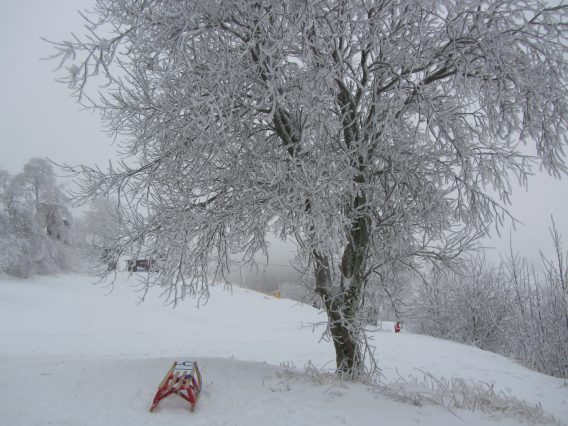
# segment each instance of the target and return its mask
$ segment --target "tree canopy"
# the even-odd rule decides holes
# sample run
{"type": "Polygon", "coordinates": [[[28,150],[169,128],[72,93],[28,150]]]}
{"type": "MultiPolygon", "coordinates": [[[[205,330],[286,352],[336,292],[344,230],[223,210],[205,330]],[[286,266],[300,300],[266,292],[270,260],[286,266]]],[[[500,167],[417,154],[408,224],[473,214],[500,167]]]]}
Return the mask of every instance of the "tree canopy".
{"type": "Polygon", "coordinates": [[[566,171],[564,160],[568,119],[566,49],[567,6],[546,4],[536,0],[376,0],[307,0],[159,1],[97,0],[95,8],[85,18],[89,34],[56,44],[56,54],[69,72],[63,79],[85,105],[99,109],[109,130],[118,133],[126,162],[107,170],[82,168],[84,179],[81,195],[85,200],[116,191],[121,199],[127,232],[117,238],[117,247],[149,246],[163,261],[160,273],[151,279],[167,288],[174,299],[205,290],[212,272],[223,273],[233,252],[244,252],[247,259],[264,247],[268,230],[298,241],[301,257],[313,267],[317,291],[327,309],[339,370],[351,374],[360,371],[362,360],[357,314],[363,289],[375,281],[384,267],[414,266],[417,259],[443,260],[460,254],[493,223],[499,224],[505,218],[512,177],[524,184],[534,159],[523,154],[523,144],[533,144],[544,168],[557,175],[566,171]],[[92,89],[92,82],[105,83],[99,97],[92,89]]]}

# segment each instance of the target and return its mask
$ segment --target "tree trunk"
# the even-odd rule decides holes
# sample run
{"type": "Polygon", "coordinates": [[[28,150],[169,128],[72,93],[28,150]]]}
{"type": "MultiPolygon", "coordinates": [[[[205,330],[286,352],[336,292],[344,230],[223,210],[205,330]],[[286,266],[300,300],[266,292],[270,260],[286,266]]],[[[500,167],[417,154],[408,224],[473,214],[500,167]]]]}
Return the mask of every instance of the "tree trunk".
{"type": "Polygon", "coordinates": [[[364,365],[361,347],[361,326],[358,320],[357,315],[360,304],[360,298],[364,285],[364,261],[369,239],[368,234],[368,219],[361,217],[356,222],[349,232],[350,241],[345,248],[340,266],[341,276],[339,286],[333,284],[329,266],[329,258],[319,253],[314,253],[316,282],[316,291],[322,297],[329,321],[329,327],[336,354],[336,364],[338,374],[356,378],[360,376],[364,369],[364,365]]]}
{"type": "Polygon", "coordinates": [[[336,354],[336,364],[338,374],[345,375],[355,378],[361,375],[363,369],[362,360],[361,346],[359,337],[360,335],[359,325],[354,317],[348,313],[354,311],[353,307],[346,303],[335,303],[331,302],[329,307],[326,302],[326,309],[328,314],[330,325],[330,330],[332,337],[336,354]]]}

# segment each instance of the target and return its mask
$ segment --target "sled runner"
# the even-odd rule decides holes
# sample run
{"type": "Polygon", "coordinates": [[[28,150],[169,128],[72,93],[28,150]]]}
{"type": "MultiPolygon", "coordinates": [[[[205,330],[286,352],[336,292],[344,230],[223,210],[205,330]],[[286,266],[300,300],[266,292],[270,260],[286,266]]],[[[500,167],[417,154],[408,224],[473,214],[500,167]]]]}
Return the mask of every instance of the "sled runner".
{"type": "Polygon", "coordinates": [[[175,361],[160,384],[149,411],[152,412],[156,409],[161,400],[175,393],[191,404],[191,411],[193,411],[197,402],[202,386],[202,379],[196,361],[187,361],[179,362],[175,361]]]}

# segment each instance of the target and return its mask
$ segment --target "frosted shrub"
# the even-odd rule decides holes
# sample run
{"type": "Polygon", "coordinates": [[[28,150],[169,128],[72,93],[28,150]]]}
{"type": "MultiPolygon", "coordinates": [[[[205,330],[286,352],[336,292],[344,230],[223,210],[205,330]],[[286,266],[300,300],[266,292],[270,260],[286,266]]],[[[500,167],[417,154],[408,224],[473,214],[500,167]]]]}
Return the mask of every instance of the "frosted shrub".
{"type": "Polygon", "coordinates": [[[506,355],[537,371],[568,379],[568,255],[562,251],[561,237],[553,224],[551,231],[555,256],[551,259],[543,255],[541,271],[513,253],[497,268],[486,264],[479,258],[462,263],[458,267],[436,269],[416,286],[409,321],[418,332],[469,344],[506,355]]]}
{"type": "Polygon", "coordinates": [[[508,317],[504,342],[508,354],[527,366],[541,372],[568,379],[568,254],[563,251],[561,237],[553,223],[551,230],[555,257],[551,259],[542,255],[544,273],[538,273],[528,265],[527,261],[512,253],[506,263],[513,290],[513,299],[509,306],[508,317]]]}
{"type": "Polygon", "coordinates": [[[482,257],[474,257],[451,268],[435,269],[428,279],[422,281],[417,289],[412,317],[416,329],[421,332],[477,346],[483,349],[496,350],[500,347],[500,336],[509,300],[507,283],[502,270],[488,265],[482,257]]]}

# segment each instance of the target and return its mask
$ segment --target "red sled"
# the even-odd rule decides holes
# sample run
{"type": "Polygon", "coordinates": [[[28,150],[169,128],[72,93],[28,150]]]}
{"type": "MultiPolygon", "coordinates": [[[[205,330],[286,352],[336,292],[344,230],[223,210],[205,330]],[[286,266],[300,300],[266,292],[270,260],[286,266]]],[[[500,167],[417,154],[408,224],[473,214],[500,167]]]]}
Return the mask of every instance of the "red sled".
{"type": "Polygon", "coordinates": [[[194,411],[202,386],[202,378],[196,361],[187,361],[179,362],[175,361],[160,384],[149,411],[152,412],[156,409],[161,400],[174,393],[190,403],[191,407],[191,411],[194,411]]]}

